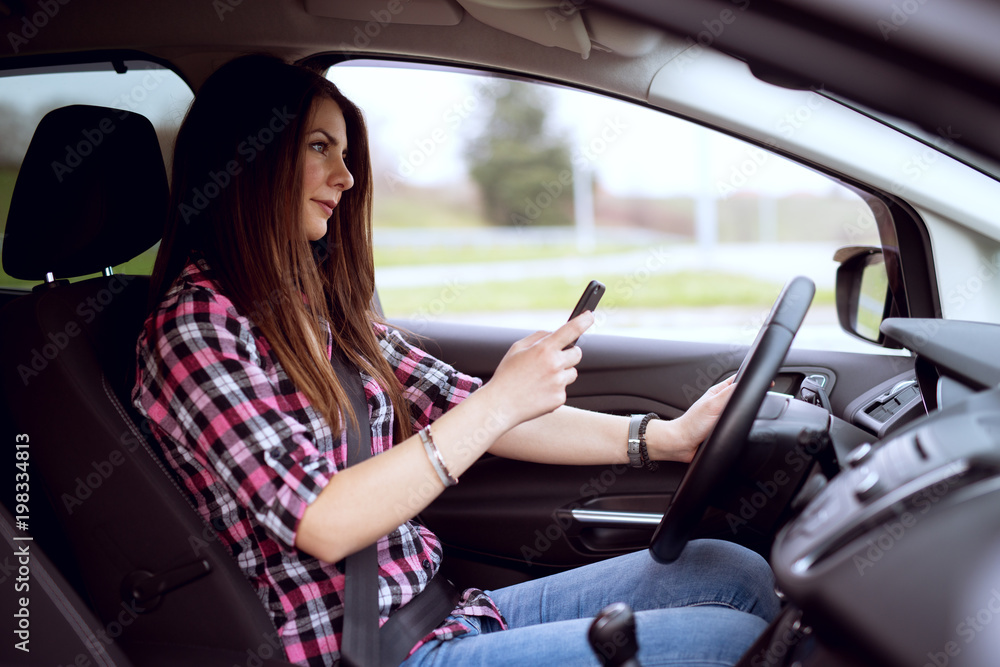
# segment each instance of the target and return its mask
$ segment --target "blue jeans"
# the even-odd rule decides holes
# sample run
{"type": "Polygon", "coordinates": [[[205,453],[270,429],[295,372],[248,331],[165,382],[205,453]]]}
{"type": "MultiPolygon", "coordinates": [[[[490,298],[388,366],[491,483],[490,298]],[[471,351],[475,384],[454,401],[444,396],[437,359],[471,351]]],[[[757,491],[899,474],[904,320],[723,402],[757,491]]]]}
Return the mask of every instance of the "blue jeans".
{"type": "Polygon", "coordinates": [[[509,629],[503,632],[494,620],[474,617],[457,617],[471,632],[449,641],[431,641],[419,648],[400,667],[472,667],[477,665],[530,667],[601,665],[587,642],[587,632],[593,617],[608,604],[625,601],[635,610],[640,662],[644,667],[660,665],[702,667],[735,664],[779,610],[771,569],[759,555],[729,542],[702,540],[690,542],[679,560],[667,566],[656,563],[645,550],[520,584],[489,592],[508,622],[509,629]]]}

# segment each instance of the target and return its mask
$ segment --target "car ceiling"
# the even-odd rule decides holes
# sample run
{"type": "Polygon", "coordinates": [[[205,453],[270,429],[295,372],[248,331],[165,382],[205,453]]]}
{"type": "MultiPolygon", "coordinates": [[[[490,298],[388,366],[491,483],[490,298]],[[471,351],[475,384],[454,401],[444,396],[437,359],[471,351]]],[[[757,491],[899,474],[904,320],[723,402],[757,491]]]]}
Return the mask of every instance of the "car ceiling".
{"type": "MultiPolygon", "coordinates": [[[[630,20],[606,15],[597,21],[608,41],[618,40],[618,53],[594,49],[585,60],[581,53],[536,43],[507,31],[516,30],[527,21],[515,6],[507,20],[494,20],[499,10],[494,6],[492,15],[483,15],[481,5],[498,5],[497,0],[461,2],[475,6],[474,11],[506,29],[494,28],[472,17],[456,0],[269,0],[265,3],[236,0],[154,0],[138,3],[127,0],[102,0],[98,2],[66,2],[27,43],[19,42],[16,56],[10,49],[0,59],[0,68],[24,66],[24,58],[70,52],[136,49],[171,63],[195,88],[220,64],[243,52],[267,50],[294,61],[330,50],[432,60],[440,62],[508,70],[585,87],[591,87],[643,102],[649,83],[656,71],[685,47],[684,42],[630,20]],[[450,12],[459,20],[455,25],[406,24],[405,22],[439,14],[450,12]],[[382,13],[396,1],[403,9],[388,22],[379,23],[371,12],[382,13]],[[643,36],[640,45],[620,37],[637,31],[643,36]],[[367,28],[371,40],[367,45],[358,35],[367,28]],[[360,18],[331,18],[335,15],[360,18]]],[[[33,0],[0,0],[0,31],[4,35],[21,33],[26,19],[40,10],[33,0]]],[[[551,0],[548,4],[558,13],[559,0],[551,0]]],[[[531,20],[546,20],[543,10],[531,20]]],[[[557,29],[565,23],[557,13],[557,29]]]]}
{"type": "Polygon", "coordinates": [[[680,34],[700,35],[725,11],[733,12],[735,19],[706,37],[713,47],[747,60],[759,76],[777,82],[817,89],[824,89],[883,112],[912,121],[932,134],[950,126],[952,134],[960,134],[957,142],[994,160],[1000,160],[1000,134],[994,130],[1000,111],[1000,5],[990,0],[950,0],[944,3],[925,0],[770,0],[766,2],[735,0],[595,0],[602,7],[613,8],[680,34]]]}

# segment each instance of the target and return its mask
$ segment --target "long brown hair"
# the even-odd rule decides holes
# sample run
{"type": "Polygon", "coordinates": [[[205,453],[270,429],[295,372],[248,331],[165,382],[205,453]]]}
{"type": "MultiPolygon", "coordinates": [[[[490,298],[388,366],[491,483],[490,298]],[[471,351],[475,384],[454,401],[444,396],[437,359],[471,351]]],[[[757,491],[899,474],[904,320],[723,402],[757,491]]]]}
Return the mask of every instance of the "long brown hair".
{"type": "Polygon", "coordinates": [[[402,440],[412,432],[400,384],[381,352],[372,323],[381,321],[371,309],[374,286],[371,221],[373,187],[366,126],[361,111],[329,81],[314,72],[267,55],[249,55],[226,63],[206,80],[188,112],[177,136],[172,169],[171,206],[152,278],[151,310],[160,302],[190,256],[201,253],[211,267],[211,276],[238,310],[258,326],[297,389],[303,392],[336,433],[342,430],[341,413],[366,424],[368,415],[355,415],[325,352],[326,335],[319,318],[331,324],[334,348],[378,381],[395,407],[395,436],[402,440]],[[315,99],[329,97],[340,107],[346,121],[348,145],[347,166],[354,178],[354,187],[344,193],[330,220],[325,239],[310,244],[301,226],[303,160],[306,123],[315,99]]]}

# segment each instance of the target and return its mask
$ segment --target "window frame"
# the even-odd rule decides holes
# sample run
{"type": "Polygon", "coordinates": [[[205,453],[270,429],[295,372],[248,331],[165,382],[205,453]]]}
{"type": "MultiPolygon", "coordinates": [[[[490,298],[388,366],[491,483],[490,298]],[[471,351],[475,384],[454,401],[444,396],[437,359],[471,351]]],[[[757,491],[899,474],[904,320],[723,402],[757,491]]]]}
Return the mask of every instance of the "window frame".
{"type": "MultiPolygon", "coordinates": [[[[502,77],[512,80],[550,86],[593,94],[627,103],[685,121],[735,139],[788,160],[820,174],[860,196],[872,209],[883,251],[895,260],[887,264],[890,282],[898,286],[894,315],[900,317],[942,318],[941,300],[929,232],[916,210],[901,198],[788,151],[715,125],[701,119],[652,105],[646,101],[589,86],[571,83],[542,75],[531,75],[483,65],[440,61],[430,58],[400,56],[396,54],[370,53],[359,54],[331,51],[316,54],[302,58],[297,62],[326,76],[329,70],[343,63],[357,61],[372,61],[419,69],[502,77]],[[884,206],[888,215],[878,216],[874,206],[884,206]]],[[[374,287],[378,301],[378,284],[374,287]]]]}

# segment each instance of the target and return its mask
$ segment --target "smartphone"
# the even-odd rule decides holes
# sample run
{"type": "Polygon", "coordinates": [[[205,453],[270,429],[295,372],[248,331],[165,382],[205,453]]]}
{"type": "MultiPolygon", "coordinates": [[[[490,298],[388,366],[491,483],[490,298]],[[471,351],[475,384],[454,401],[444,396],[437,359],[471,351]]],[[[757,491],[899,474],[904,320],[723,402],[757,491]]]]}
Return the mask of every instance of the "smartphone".
{"type": "MultiPolygon", "coordinates": [[[[604,284],[593,279],[587,286],[573,310],[568,321],[573,319],[586,311],[594,311],[598,303],[602,297],[606,289],[604,284]]],[[[568,349],[577,344],[577,339],[563,349],[568,349]]]]}

